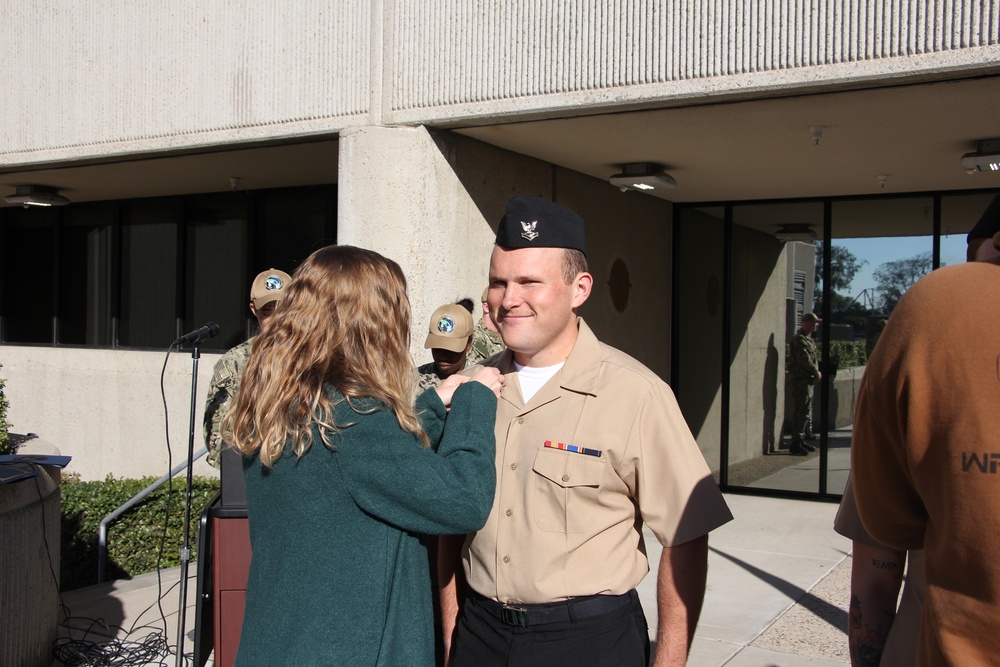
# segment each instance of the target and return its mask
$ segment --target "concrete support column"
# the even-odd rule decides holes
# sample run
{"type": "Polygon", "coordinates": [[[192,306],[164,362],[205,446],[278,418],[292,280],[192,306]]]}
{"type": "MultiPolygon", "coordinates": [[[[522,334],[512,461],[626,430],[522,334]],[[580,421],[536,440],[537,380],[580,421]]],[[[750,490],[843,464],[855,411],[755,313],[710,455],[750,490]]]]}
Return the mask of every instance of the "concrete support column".
{"type": "Polygon", "coordinates": [[[431,360],[422,345],[430,316],[437,306],[470,296],[476,304],[487,282],[489,256],[492,249],[496,220],[488,223],[453,166],[457,162],[458,142],[446,134],[435,137],[424,127],[389,128],[367,127],[343,132],[340,137],[338,200],[338,243],[372,249],[398,262],[406,275],[413,318],[411,348],[418,363],[431,360]]]}

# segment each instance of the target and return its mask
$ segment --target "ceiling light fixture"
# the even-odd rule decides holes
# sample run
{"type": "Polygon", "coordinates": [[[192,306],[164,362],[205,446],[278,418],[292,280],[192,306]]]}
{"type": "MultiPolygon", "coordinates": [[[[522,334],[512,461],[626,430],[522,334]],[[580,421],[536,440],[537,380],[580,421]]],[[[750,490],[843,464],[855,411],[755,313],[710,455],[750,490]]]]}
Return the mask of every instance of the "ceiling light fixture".
{"type": "Polygon", "coordinates": [[[966,154],[961,157],[961,166],[970,174],[980,171],[991,171],[996,172],[1000,171],[1000,139],[993,139],[991,140],[983,140],[977,142],[977,148],[976,152],[966,154]]]}
{"type": "Polygon", "coordinates": [[[43,207],[56,206],[61,206],[69,204],[70,200],[59,194],[58,189],[49,186],[31,185],[21,185],[16,187],[16,194],[5,197],[5,202],[12,204],[20,204],[26,208],[30,206],[39,206],[43,207]]]}
{"type": "Polygon", "coordinates": [[[777,240],[784,242],[790,241],[811,242],[817,240],[817,235],[808,224],[786,224],[781,227],[774,235],[777,240]]]}
{"type": "Polygon", "coordinates": [[[623,191],[632,190],[650,193],[676,187],[676,180],[665,171],[665,167],[659,164],[647,162],[629,163],[621,165],[622,172],[609,177],[609,182],[623,191]]]}

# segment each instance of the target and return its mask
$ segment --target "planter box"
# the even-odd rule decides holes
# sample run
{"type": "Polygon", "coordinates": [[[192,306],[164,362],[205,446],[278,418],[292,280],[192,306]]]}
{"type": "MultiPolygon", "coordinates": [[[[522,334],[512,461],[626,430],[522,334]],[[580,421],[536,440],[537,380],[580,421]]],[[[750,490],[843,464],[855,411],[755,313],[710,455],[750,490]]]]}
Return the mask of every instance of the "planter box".
{"type": "Polygon", "coordinates": [[[35,478],[0,486],[0,620],[0,665],[14,665],[26,667],[47,667],[52,664],[52,646],[57,637],[59,608],[58,577],[60,566],[60,494],[58,469],[38,467],[39,475],[35,478]]]}

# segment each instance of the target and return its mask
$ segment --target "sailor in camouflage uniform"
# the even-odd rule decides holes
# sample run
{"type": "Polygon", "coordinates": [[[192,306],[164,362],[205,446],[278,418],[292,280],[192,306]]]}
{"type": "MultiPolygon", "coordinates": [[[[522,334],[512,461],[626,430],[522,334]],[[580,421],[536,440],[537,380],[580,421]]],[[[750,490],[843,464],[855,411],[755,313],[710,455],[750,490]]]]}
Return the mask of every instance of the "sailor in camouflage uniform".
{"type": "MultiPolygon", "coordinates": [[[[209,389],[204,418],[204,430],[205,442],[208,449],[207,462],[218,469],[220,453],[224,445],[220,431],[222,419],[228,407],[231,398],[236,394],[243,372],[247,365],[256,336],[230,349],[216,363],[209,389]]],[[[250,293],[250,310],[257,320],[259,327],[263,329],[269,317],[273,314],[278,301],[282,298],[291,278],[287,273],[276,269],[270,269],[257,275],[252,285],[250,293]]]]}
{"type": "Polygon", "coordinates": [[[419,375],[418,385],[421,390],[438,386],[442,380],[465,369],[468,364],[468,354],[472,345],[474,325],[472,317],[468,310],[457,304],[447,304],[436,309],[430,321],[428,334],[424,347],[431,350],[434,361],[420,366],[416,369],[419,375]]]}
{"type": "Polygon", "coordinates": [[[488,288],[482,294],[482,316],[476,323],[472,336],[472,344],[468,354],[467,366],[478,364],[490,357],[505,350],[506,347],[498,333],[489,313],[488,305],[486,300],[488,288]]]}
{"type": "Polygon", "coordinates": [[[816,449],[805,440],[807,430],[810,424],[813,393],[813,386],[819,382],[822,376],[819,367],[819,354],[815,343],[811,337],[821,320],[812,312],[803,315],[802,326],[793,338],[790,347],[791,357],[789,364],[790,385],[794,409],[791,425],[792,442],[789,451],[793,455],[804,456],[816,449]]]}

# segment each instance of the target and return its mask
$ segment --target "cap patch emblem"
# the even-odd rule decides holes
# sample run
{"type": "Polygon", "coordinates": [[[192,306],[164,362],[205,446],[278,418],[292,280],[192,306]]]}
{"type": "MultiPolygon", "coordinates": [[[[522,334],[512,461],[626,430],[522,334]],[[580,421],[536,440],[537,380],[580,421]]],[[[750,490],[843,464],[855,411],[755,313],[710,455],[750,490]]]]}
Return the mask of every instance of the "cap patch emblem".
{"type": "Polygon", "coordinates": [[[275,275],[270,275],[272,276],[268,276],[265,282],[265,288],[267,291],[280,290],[283,286],[281,278],[275,275]]]}
{"type": "Polygon", "coordinates": [[[440,319],[437,325],[437,328],[440,333],[448,334],[452,333],[455,329],[455,321],[450,317],[445,316],[440,319]]]}
{"type": "Polygon", "coordinates": [[[537,220],[529,223],[527,222],[521,221],[521,225],[523,230],[521,236],[528,241],[532,241],[539,236],[539,233],[535,231],[537,224],[537,220]]]}

